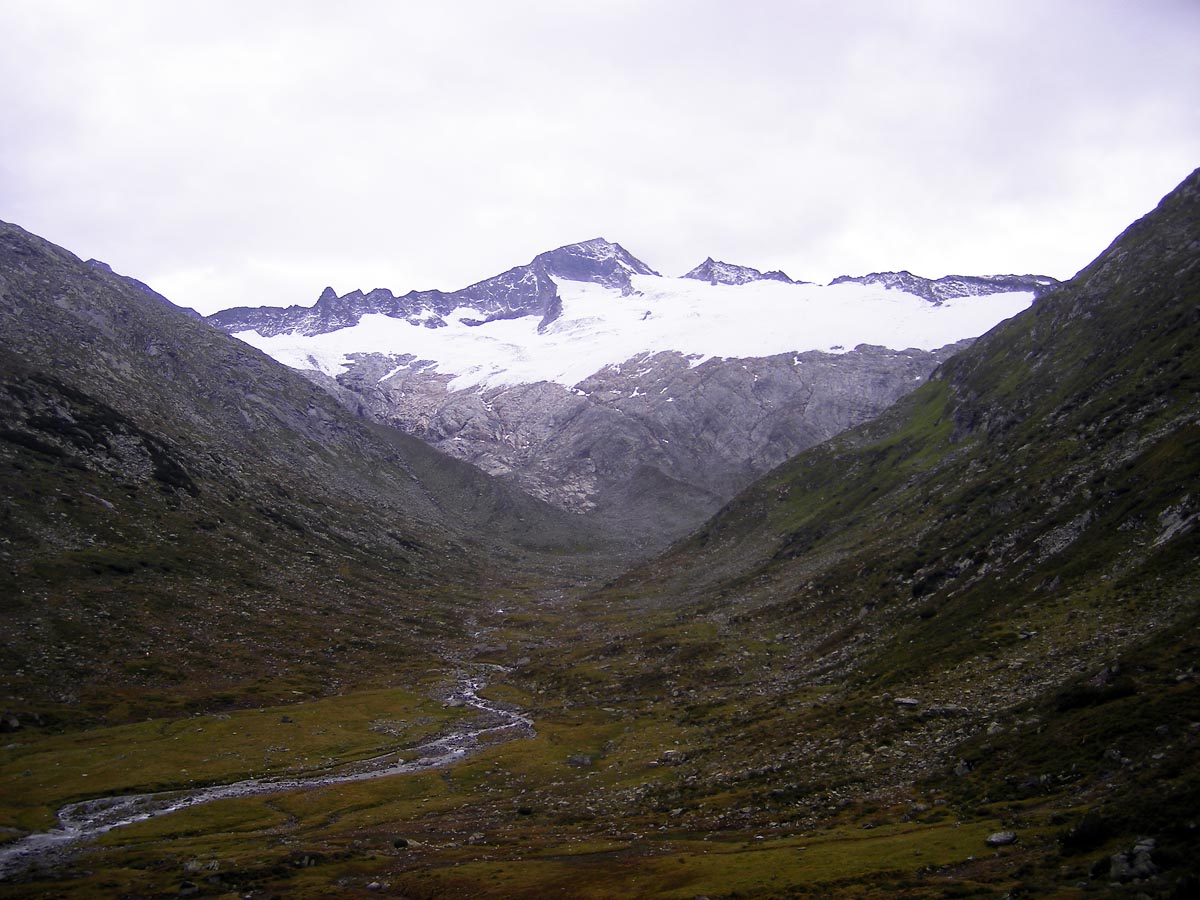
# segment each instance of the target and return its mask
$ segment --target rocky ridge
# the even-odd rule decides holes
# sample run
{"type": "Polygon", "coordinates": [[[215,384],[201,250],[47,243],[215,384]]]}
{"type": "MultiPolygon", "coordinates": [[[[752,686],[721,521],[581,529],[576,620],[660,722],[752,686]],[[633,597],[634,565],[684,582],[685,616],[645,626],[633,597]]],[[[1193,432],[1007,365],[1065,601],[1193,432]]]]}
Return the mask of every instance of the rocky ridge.
{"type": "Polygon", "coordinates": [[[553,278],[592,283],[631,294],[630,274],[658,274],[617,244],[598,238],[539,254],[530,262],[457,291],[412,291],[399,297],[383,287],[364,293],[358,289],[339,297],[331,287],[326,287],[313,307],[234,307],[207,317],[209,322],[224,331],[234,333],[254,330],[265,336],[292,333],[307,335],[323,334],[357,324],[365,314],[381,314],[431,328],[445,326],[444,318],[456,309],[469,308],[480,313],[474,324],[525,316],[538,316],[543,327],[557,317],[562,307],[553,278]]]}
{"type": "Polygon", "coordinates": [[[771,280],[792,284],[805,282],[796,282],[780,270],[762,272],[754,268],[718,261],[709,256],[703,262],[682,276],[684,278],[705,281],[711,284],[739,285],[761,280],[771,280]]]}
{"type": "Polygon", "coordinates": [[[952,298],[975,296],[1014,291],[1027,291],[1038,295],[1058,284],[1057,280],[1047,276],[1033,275],[999,275],[987,277],[951,275],[936,279],[928,279],[903,270],[898,272],[882,272],[859,276],[839,276],[831,281],[830,285],[848,283],[881,285],[891,290],[897,290],[919,296],[935,304],[940,304],[952,298]]]}

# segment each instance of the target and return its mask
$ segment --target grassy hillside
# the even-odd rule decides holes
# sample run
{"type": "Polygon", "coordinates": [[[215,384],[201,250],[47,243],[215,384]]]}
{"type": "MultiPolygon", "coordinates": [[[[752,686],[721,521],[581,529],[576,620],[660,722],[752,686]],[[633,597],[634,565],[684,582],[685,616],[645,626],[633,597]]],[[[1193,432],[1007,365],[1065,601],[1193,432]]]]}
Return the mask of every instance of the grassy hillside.
{"type": "Polygon", "coordinates": [[[1037,811],[1022,820],[1069,829],[1084,821],[1105,823],[1088,839],[1046,840],[1040,857],[1052,884],[1051,860],[1078,875],[1074,851],[1089,851],[1088,866],[1141,836],[1156,836],[1178,879],[1196,875],[1186,848],[1195,841],[1195,824],[1183,811],[1200,799],[1196,760],[1199,566],[1200,386],[1200,175],[1194,175],[1077,277],[946,364],[929,383],[874,422],[791,460],[738,498],[691,538],[585,601],[593,638],[566,666],[547,666],[538,675],[564,692],[590,690],[611,704],[669,702],[675,721],[691,726],[689,759],[673,804],[694,809],[703,823],[840,819],[817,812],[849,803],[861,825],[900,796],[928,806],[933,795],[968,817],[1002,802],[1037,811]]]}

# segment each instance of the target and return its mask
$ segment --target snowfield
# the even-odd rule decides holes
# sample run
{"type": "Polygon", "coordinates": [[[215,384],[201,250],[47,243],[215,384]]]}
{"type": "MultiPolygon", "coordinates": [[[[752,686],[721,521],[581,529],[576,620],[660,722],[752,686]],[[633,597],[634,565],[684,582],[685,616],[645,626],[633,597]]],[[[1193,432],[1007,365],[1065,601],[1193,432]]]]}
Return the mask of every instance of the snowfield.
{"type": "Polygon", "coordinates": [[[976,337],[1031,305],[1034,295],[1024,292],[965,297],[936,306],[914,295],[873,285],[843,284],[828,286],[761,281],[738,285],[713,285],[689,279],[634,274],[632,296],[591,283],[556,280],[563,305],[562,315],[539,333],[539,319],[533,316],[469,326],[461,320],[478,319],[479,312],[463,307],[445,318],[446,327],[431,328],[382,315],[365,315],[357,325],[314,337],[292,334],[264,337],[251,330],[234,335],[294,369],[317,369],[334,376],[346,369],[350,353],[382,353],[430,361],[438,373],[453,375],[451,390],[551,381],[572,387],[603,368],[651,353],[672,350],[691,356],[695,365],[710,357],[759,357],[812,350],[843,352],[861,344],[932,350],[963,339],[976,337]]]}

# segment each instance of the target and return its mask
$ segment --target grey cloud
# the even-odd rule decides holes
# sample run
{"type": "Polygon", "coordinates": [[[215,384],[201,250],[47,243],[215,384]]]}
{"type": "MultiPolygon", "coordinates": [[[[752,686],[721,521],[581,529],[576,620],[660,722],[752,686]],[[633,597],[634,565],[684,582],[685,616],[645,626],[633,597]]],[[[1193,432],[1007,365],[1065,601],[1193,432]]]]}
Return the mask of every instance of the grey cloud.
{"type": "Polygon", "coordinates": [[[0,215],[161,287],[180,303],[202,307],[260,302],[309,302],[322,287],[460,287],[565,242],[601,235],[625,244],[663,272],[681,273],[708,254],[821,281],[845,272],[904,267],[930,275],[1014,268],[1068,276],[1195,167],[1200,144],[1191,91],[1200,80],[1200,15],[1191,3],[1033,2],[720,2],[470,2],[437,5],[297,2],[103,5],[52,1],[0,7],[11,50],[0,59],[0,98],[9,128],[0,149],[0,215]]]}

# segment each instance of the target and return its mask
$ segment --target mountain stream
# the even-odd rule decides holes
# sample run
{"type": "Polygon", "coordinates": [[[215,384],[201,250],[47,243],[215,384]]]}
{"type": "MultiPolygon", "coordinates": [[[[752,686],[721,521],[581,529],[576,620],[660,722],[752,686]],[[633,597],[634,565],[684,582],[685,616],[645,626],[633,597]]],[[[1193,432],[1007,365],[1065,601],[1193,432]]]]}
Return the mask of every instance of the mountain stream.
{"type": "Polygon", "coordinates": [[[65,861],[76,844],[122,826],[212,801],[320,787],[421,771],[453,764],[480,748],[480,737],[510,731],[533,735],[533,721],[521,713],[506,709],[477,696],[484,682],[477,678],[462,678],[447,701],[453,704],[470,706],[488,715],[484,722],[465,723],[457,729],[418,746],[403,751],[404,760],[398,751],[343,766],[339,771],[307,775],[258,778],[200,788],[96,798],[70,803],[58,810],[58,826],[46,832],[33,833],[0,847],[0,882],[35,865],[54,865],[65,861]]]}

